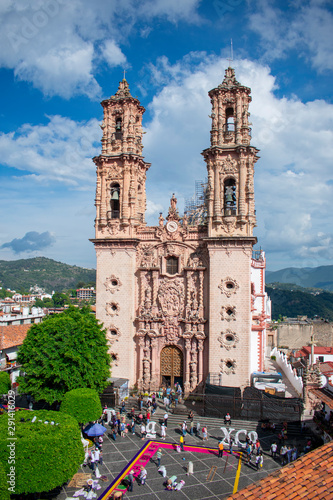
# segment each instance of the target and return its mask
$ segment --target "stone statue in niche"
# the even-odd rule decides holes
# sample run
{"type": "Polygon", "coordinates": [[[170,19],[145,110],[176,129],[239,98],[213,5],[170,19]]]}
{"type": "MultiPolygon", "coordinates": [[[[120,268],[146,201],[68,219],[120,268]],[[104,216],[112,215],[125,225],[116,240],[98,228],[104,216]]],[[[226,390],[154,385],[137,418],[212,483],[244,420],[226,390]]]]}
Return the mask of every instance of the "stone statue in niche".
{"type": "Polygon", "coordinates": [[[163,228],[164,224],[164,219],[162,213],[162,211],[159,216],[159,226],[163,228]]]}

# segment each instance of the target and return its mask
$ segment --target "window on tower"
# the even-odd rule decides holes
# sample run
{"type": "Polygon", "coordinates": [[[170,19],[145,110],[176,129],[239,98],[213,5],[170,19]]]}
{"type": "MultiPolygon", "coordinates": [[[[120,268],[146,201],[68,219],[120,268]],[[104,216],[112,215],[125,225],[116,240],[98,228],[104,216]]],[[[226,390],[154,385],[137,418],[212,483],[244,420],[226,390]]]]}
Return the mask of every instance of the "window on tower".
{"type": "Polygon", "coordinates": [[[236,183],[235,179],[231,178],[225,180],[224,187],[224,215],[235,215],[237,214],[236,191],[236,183]]]}
{"type": "Polygon", "coordinates": [[[234,119],[234,109],[231,107],[230,107],[226,109],[226,131],[229,132],[234,132],[235,128],[234,119]]]}
{"type": "Polygon", "coordinates": [[[115,135],[116,139],[122,139],[122,121],[120,117],[116,119],[115,135]]]}
{"type": "Polygon", "coordinates": [[[174,275],[178,273],[178,258],[176,257],[171,256],[166,258],[166,270],[167,274],[174,275]]]}
{"type": "Polygon", "coordinates": [[[113,183],[111,186],[111,194],[110,203],[111,215],[111,219],[116,219],[120,217],[120,185],[117,183],[113,183]]]}

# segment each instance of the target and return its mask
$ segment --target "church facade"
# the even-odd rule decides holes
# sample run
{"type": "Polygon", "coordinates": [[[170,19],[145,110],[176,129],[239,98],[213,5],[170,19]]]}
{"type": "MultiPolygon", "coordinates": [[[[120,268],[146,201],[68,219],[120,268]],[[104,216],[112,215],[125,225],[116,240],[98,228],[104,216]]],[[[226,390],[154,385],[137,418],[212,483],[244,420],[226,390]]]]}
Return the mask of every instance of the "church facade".
{"type": "Polygon", "coordinates": [[[121,80],[117,93],[101,103],[104,109],[102,153],[94,159],[97,169],[95,237],[93,241],[97,258],[96,316],[105,326],[112,361],[112,376],[128,379],[131,386],[148,392],[180,382],[186,395],[203,387],[206,381],[222,386],[243,387],[249,385],[251,372],[264,369],[266,319],[269,315],[268,302],[264,286],[265,258],[263,252],[252,252],[256,240],[252,232],[256,224],[253,177],[258,150],[250,144],[249,104],[251,100],[250,89],[237,82],[233,68],[228,67],[222,84],[209,92],[212,108],[211,145],[201,153],[206,163],[208,180],[204,190],[203,216],[198,219],[195,213],[178,214],[177,200],[173,194],[165,219],[161,213],[156,226],[148,227],[145,222],[146,193],[145,189],[146,175],[151,165],[142,157],[142,117],[145,110],[137,99],[132,97],[126,80],[121,80]]]}

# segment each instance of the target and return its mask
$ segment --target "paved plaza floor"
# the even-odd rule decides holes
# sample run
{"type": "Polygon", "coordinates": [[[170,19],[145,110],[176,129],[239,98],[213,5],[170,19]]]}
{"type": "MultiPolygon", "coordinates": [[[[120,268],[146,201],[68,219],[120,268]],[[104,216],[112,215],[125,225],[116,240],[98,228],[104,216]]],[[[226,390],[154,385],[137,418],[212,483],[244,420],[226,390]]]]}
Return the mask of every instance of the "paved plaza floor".
{"type": "MultiPolygon", "coordinates": [[[[185,439],[185,452],[178,453],[175,449],[180,437],[180,426],[175,422],[169,422],[166,440],[160,442],[159,428],[159,419],[155,417],[157,431],[156,444],[174,443],[171,449],[162,449],[163,455],[160,464],[165,466],[168,478],[173,475],[177,476],[177,482],[184,480],[185,484],[181,491],[166,491],[164,484],[165,480],[158,471],[156,456],[151,457],[146,465],[147,479],[145,486],[135,482],[133,492],[126,492],[123,498],[130,498],[134,500],[153,499],[167,500],[172,498],[197,500],[222,499],[233,493],[238,476],[238,490],[265,477],[275,470],[281,467],[279,458],[275,459],[271,458],[269,451],[271,443],[276,440],[276,436],[269,431],[258,435],[264,452],[263,467],[257,471],[254,464],[247,464],[244,454],[241,458],[237,451],[233,456],[226,452],[222,458],[218,458],[217,453],[218,442],[222,437],[221,427],[224,422],[219,423],[214,419],[205,418],[204,424],[208,427],[208,441],[203,442],[201,437],[187,435],[185,439]],[[187,475],[187,469],[189,461],[193,462],[193,475],[187,475]],[[214,477],[206,480],[211,468],[216,466],[214,477]],[[190,451],[187,447],[192,447],[190,451]],[[212,449],[208,451],[203,449],[212,449]]],[[[141,440],[138,426],[136,426],[136,435],[128,434],[123,438],[118,436],[115,442],[109,430],[104,434],[103,453],[103,464],[99,468],[101,474],[107,476],[108,482],[99,481],[101,488],[97,493],[97,498],[104,499],[108,497],[106,491],[115,480],[130,467],[134,457],[140,455],[140,451],[147,443],[149,439],[141,440]]],[[[63,487],[60,493],[56,498],[62,500],[72,497],[77,489],[63,487]]],[[[88,467],[83,467],[79,472],[91,472],[88,467]]],[[[303,444],[294,440],[286,444],[303,444]]]]}

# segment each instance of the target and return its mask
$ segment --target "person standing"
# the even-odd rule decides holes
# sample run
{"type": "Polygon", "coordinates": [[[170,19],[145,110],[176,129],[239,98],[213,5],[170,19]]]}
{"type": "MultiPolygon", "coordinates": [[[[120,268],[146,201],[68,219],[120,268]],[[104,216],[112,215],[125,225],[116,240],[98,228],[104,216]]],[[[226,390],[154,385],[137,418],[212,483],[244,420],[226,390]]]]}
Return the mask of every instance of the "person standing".
{"type": "Polygon", "coordinates": [[[146,432],[146,428],[143,422],[141,425],[141,440],[144,440],[145,438],[146,432]]]}
{"type": "Polygon", "coordinates": [[[286,464],[287,460],[287,448],[285,444],[284,443],[281,447],[280,451],[281,463],[282,466],[286,464]]]}
{"type": "Polygon", "coordinates": [[[185,420],[182,425],[182,432],[184,437],[186,437],[187,429],[187,425],[185,420]]]}
{"type": "Polygon", "coordinates": [[[190,427],[190,435],[193,436],[194,430],[194,424],[193,420],[191,420],[190,427]]]}
{"type": "Polygon", "coordinates": [[[224,446],[222,440],[221,440],[218,445],[218,447],[219,453],[218,455],[221,459],[223,456],[224,446]]]}
{"type": "Polygon", "coordinates": [[[258,455],[256,457],[256,466],[258,472],[258,470],[260,469],[258,468],[263,466],[263,455],[261,450],[258,455]]]}
{"type": "Polygon", "coordinates": [[[135,435],[135,427],[136,423],[135,422],[135,418],[132,418],[131,425],[131,429],[132,435],[135,435]]]}
{"type": "Polygon", "coordinates": [[[196,435],[199,436],[200,436],[200,422],[198,421],[196,425],[196,435]]]}
{"type": "Polygon", "coordinates": [[[146,419],[147,425],[149,423],[150,419],[150,415],[151,415],[149,410],[147,410],[146,415],[146,419]]]}
{"type": "Polygon", "coordinates": [[[165,412],[164,417],[164,424],[167,429],[168,416],[168,412],[165,412]]]}
{"type": "Polygon", "coordinates": [[[141,485],[145,485],[146,480],[147,476],[147,471],[142,465],[140,468],[140,473],[139,478],[141,482],[141,485]]]}
{"type": "Polygon", "coordinates": [[[248,463],[252,462],[251,461],[251,459],[252,449],[251,442],[248,442],[246,446],[247,462],[248,463]]]}
{"type": "Polygon", "coordinates": [[[179,443],[182,451],[184,451],[184,436],[182,435],[181,434],[179,443]]]}
{"type": "Polygon", "coordinates": [[[232,456],[233,453],[233,444],[234,440],[231,436],[229,439],[229,451],[232,456]]]}
{"type": "Polygon", "coordinates": [[[229,413],[228,412],[225,416],[224,420],[224,424],[227,425],[229,425],[230,427],[231,423],[231,417],[229,413]]]}
{"type": "Polygon", "coordinates": [[[275,459],[276,458],[277,450],[277,445],[275,441],[274,441],[271,446],[270,448],[271,452],[271,456],[275,459]]]}
{"type": "Polygon", "coordinates": [[[131,492],[133,491],[134,477],[134,469],[133,471],[132,469],[128,475],[128,480],[129,484],[128,487],[128,491],[131,492]]]}
{"type": "Polygon", "coordinates": [[[162,440],[165,440],[166,436],[166,428],[164,422],[161,425],[161,436],[162,440]]]}
{"type": "Polygon", "coordinates": [[[207,428],[204,426],[203,425],[202,431],[203,437],[203,441],[208,440],[208,435],[207,428]]]}
{"type": "Polygon", "coordinates": [[[163,454],[162,455],[162,451],[160,447],[156,453],[156,455],[158,467],[160,467],[161,463],[161,459],[163,454]]]}

